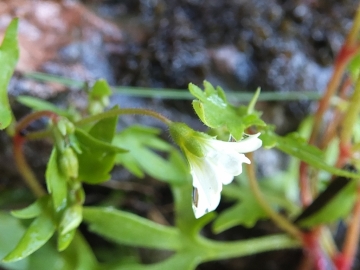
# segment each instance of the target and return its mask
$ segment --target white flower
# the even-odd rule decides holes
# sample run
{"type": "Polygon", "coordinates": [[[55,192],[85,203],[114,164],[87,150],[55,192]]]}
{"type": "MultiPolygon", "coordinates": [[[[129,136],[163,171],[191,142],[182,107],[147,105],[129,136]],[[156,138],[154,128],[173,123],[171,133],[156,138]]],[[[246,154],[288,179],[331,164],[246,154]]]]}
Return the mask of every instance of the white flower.
{"type": "Polygon", "coordinates": [[[234,177],[242,173],[242,163],[250,164],[250,161],[243,153],[254,151],[261,147],[262,141],[258,138],[260,133],[254,135],[250,135],[241,141],[235,142],[226,142],[217,140],[214,138],[201,139],[201,145],[203,156],[199,157],[187,151],[185,152],[189,162],[193,181],[194,192],[193,193],[193,209],[196,219],[211,211],[215,210],[220,201],[222,186],[231,183],[234,177]]]}
{"type": "Polygon", "coordinates": [[[179,123],[173,122],[169,127],[170,134],[174,140],[181,148],[184,152],[189,162],[191,172],[193,179],[193,208],[196,219],[211,211],[215,210],[220,201],[222,186],[231,183],[234,177],[242,173],[242,163],[250,164],[250,160],[243,154],[254,151],[261,147],[262,141],[258,138],[260,133],[253,135],[247,135],[244,139],[237,142],[230,142],[220,141],[215,138],[203,133],[195,131],[183,123],[179,123]]]}

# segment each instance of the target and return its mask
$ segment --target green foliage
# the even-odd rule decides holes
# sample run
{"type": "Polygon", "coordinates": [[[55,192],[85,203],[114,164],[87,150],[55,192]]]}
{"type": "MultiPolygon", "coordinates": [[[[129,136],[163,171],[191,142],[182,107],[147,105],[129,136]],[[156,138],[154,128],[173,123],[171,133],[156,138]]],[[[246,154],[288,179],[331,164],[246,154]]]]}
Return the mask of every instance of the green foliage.
{"type": "Polygon", "coordinates": [[[224,91],[219,86],[215,89],[209,82],[205,81],[204,84],[204,92],[198,87],[193,84],[189,84],[189,89],[192,95],[194,95],[198,100],[193,100],[193,106],[197,114],[203,123],[209,127],[213,128],[217,128],[225,125],[234,138],[238,140],[241,138],[245,129],[251,126],[265,126],[265,123],[259,118],[259,114],[255,112],[248,113],[247,107],[241,106],[237,108],[229,104],[226,99],[224,91]]]}
{"type": "Polygon", "coordinates": [[[6,128],[11,122],[12,118],[12,114],[8,98],[7,92],[7,88],[11,77],[14,71],[19,55],[18,41],[17,34],[18,23],[18,19],[13,19],[9,25],[7,29],[2,43],[0,47],[0,61],[1,65],[0,74],[0,130],[6,128]]]}

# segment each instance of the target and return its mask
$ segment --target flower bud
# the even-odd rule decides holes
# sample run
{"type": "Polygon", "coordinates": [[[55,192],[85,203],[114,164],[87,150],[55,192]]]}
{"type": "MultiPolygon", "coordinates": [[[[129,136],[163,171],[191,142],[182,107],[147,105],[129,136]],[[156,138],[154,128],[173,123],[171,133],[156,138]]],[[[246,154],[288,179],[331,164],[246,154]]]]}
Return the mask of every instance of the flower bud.
{"type": "Polygon", "coordinates": [[[69,178],[77,178],[78,176],[78,169],[79,165],[78,164],[78,160],[76,155],[74,151],[71,147],[66,147],[60,157],[60,168],[63,173],[69,178]]]}
{"type": "Polygon", "coordinates": [[[60,234],[65,234],[78,227],[80,224],[82,220],[82,206],[77,204],[73,205],[65,210],[64,212],[59,226],[60,234]]]}

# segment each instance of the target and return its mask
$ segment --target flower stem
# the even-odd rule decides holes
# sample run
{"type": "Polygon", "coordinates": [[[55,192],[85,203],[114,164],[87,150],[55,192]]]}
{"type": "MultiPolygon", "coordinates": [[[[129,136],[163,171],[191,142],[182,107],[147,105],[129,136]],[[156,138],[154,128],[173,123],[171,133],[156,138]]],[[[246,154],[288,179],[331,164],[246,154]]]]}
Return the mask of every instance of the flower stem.
{"type": "Polygon", "coordinates": [[[206,257],[204,261],[217,260],[222,259],[226,259],[250,255],[256,254],[261,252],[270,251],[289,248],[297,248],[301,247],[301,243],[298,241],[286,235],[273,235],[269,236],[265,236],[252,239],[224,243],[222,242],[200,238],[199,241],[202,246],[205,246],[200,250],[210,250],[206,257]]]}
{"type": "MultiPolygon", "coordinates": [[[[255,174],[255,169],[253,163],[247,165],[247,170],[249,181],[250,187],[254,195],[256,200],[262,208],[267,214],[274,222],[279,227],[297,239],[300,240],[302,239],[302,232],[294,225],[281,215],[274,211],[269,205],[269,204],[264,197],[258,185],[258,183],[255,174]]],[[[250,160],[253,154],[249,152],[250,160]]]]}
{"type": "Polygon", "coordinates": [[[87,117],[77,122],[76,121],[76,125],[80,125],[79,126],[88,124],[102,119],[119,115],[130,114],[136,114],[149,116],[155,118],[159,120],[167,125],[169,125],[172,121],[160,114],[154,111],[146,109],[130,108],[117,108],[119,109],[114,109],[95,115],[87,117]]]}

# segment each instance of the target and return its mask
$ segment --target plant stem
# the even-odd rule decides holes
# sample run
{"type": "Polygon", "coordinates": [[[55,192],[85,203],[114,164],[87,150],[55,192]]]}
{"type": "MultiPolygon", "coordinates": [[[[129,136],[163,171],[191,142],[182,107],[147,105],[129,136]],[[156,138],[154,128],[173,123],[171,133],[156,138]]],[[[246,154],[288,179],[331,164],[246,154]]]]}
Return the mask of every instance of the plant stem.
{"type": "Polygon", "coordinates": [[[341,133],[340,137],[342,145],[351,145],[351,141],[355,124],[358,120],[358,118],[360,111],[360,76],[359,76],[356,82],[356,83],[353,94],[349,102],[350,102],[344,117],[341,133]]]}
{"type": "MultiPolygon", "coordinates": [[[[302,238],[302,232],[293,224],[288,220],[279,214],[270,207],[269,204],[264,197],[259,187],[255,174],[255,169],[253,163],[247,165],[247,170],[249,181],[250,187],[254,195],[256,200],[262,208],[273,221],[279,227],[300,241],[302,238]]],[[[249,153],[249,158],[252,159],[252,153],[249,153]]]]}
{"type": "Polygon", "coordinates": [[[42,117],[48,117],[52,119],[56,118],[57,116],[56,114],[50,111],[39,111],[28,115],[21,119],[17,124],[15,128],[15,134],[13,138],[13,149],[15,162],[20,172],[26,183],[32,191],[36,197],[40,197],[46,194],[44,190],[37,180],[31,168],[28,164],[24,156],[23,150],[22,148],[24,143],[26,139],[21,133],[30,123],[42,117]]]}
{"type": "Polygon", "coordinates": [[[202,246],[203,246],[202,250],[209,250],[209,255],[208,253],[204,261],[209,261],[213,260],[226,259],[250,255],[255,254],[262,252],[290,248],[301,248],[301,243],[298,241],[286,235],[272,235],[270,236],[265,236],[252,239],[248,240],[244,240],[232,242],[222,242],[200,238],[199,241],[202,246]]]}
{"type": "Polygon", "coordinates": [[[355,258],[359,240],[360,232],[360,189],[358,188],[357,196],[358,196],[353,210],[352,217],[349,223],[347,232],[346,233],[345,241],[343,246],[342,257],[341,265],[338,265],[338,269],[341,270],[350,270],[352,265],[355,258]]]}
{"type": "Polygon", "coordinates": [[[155,118],[168,125],[172,122],[170,120],[162,115],[154,111],[146,109],[130,108],[117,108],[119,109],[114,109],[95,115],[87,117],[77,122],[76,121],[76,125],[80,125],[79,126],[88,124],[102,119],[119,115],[130,114],[136,114],[149,116],[155,118]]]}

